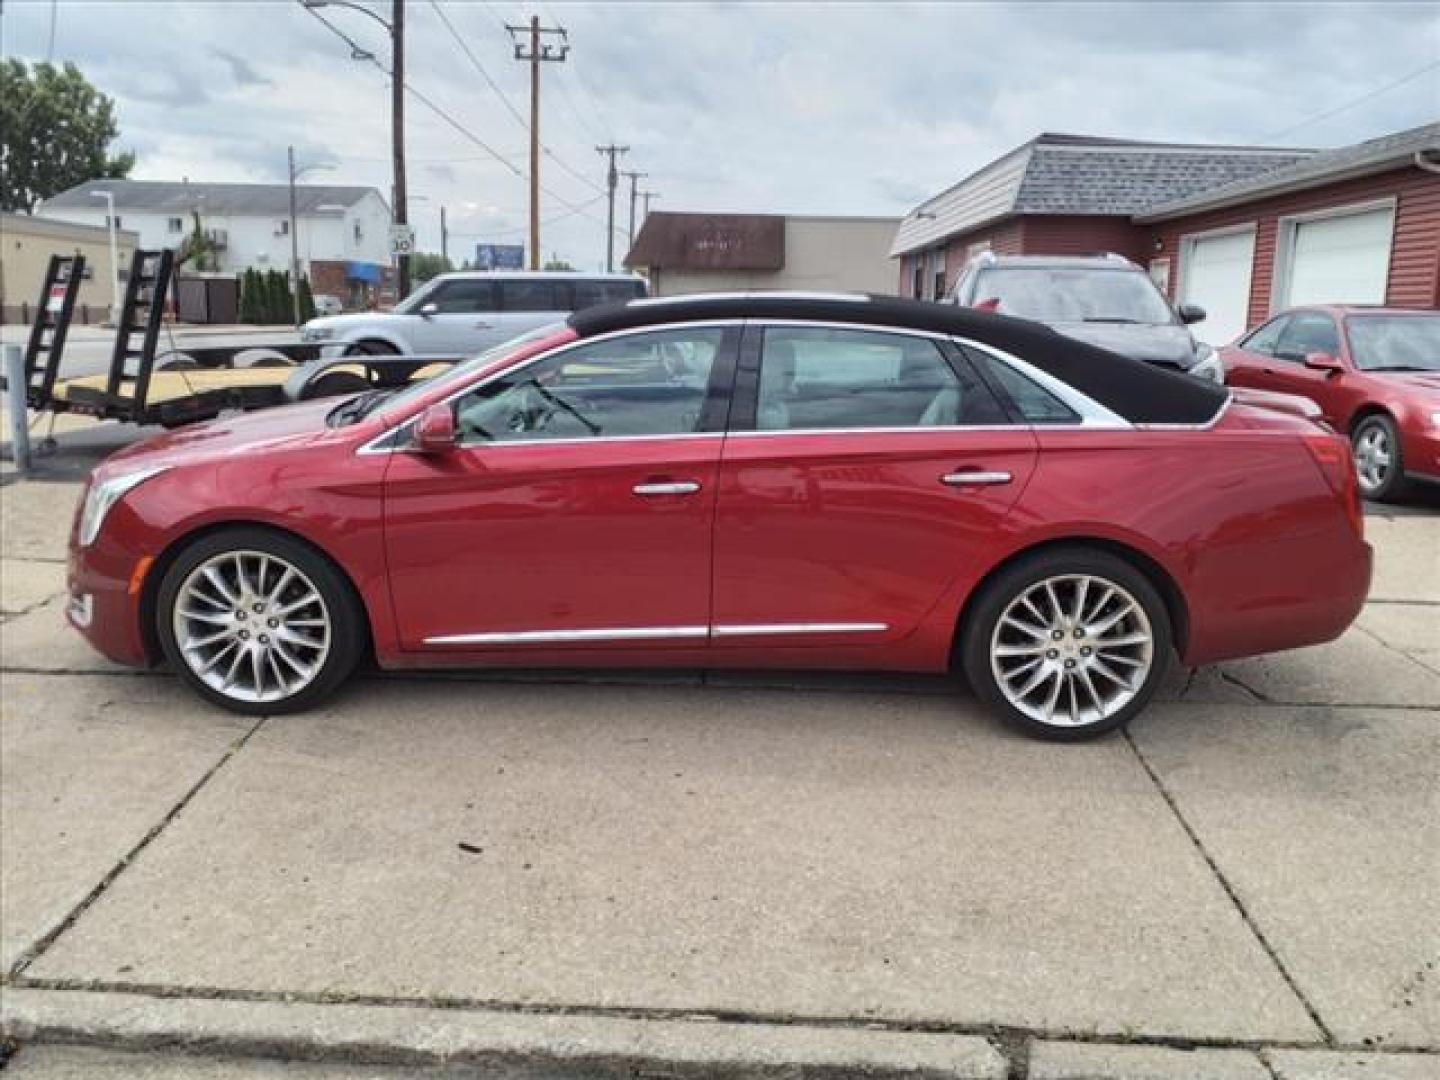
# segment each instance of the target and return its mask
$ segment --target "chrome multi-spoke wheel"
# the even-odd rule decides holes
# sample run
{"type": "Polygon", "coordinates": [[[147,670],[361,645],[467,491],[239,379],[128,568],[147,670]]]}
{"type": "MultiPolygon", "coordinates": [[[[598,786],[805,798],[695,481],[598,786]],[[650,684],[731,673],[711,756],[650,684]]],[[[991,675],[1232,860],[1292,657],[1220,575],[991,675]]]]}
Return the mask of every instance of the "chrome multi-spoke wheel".
{"type": "Polygon", "coordinates": [[[1384,486],[1394,462],[1394,449],[1386,427],[1381,424],[1367,424],[1356,436],[1353,446],[1353,453],[1360,485],[1366,494],[1376,492],[1384,486]]]}
{"type": "Polygon", "coordinates": [[[194,567],[181,582],[172,606],[172,631],[178,656],[198,680],[225,699],[250,704],[282,702],[314,685],[330,655],[334,631],[332,610],[316,584],[301,567],[273,552],[241,549],[216,553],[194,567]]]}
{"type": "Polygon", "coordinates": [[[959,643],[960,658],[973,690],[1012,723],[1030,733],[1056,741],[1091,738],[1121,726],[1141,710],[1155,692],[1168,663],[1172,638],[1170,611],[1155,581],[1134,563],[1114,552],[1077,544],[1044,548],[1002,567],[984,583],[969,606],[959,643]]]}
{"type": "Polygon", "coordinates": [[[1154,639],[1150,621],[1139,601],[1120,585],[1096,576],[1077,574],[1046,577],[1015,597],[1001,614],[991,637],[990,659],[996,681],[1010,704],[1031,719],[1047,725],[1078,726],[1095,724],[1112,717],[1132,701],[1146,681],[1154,660],[1154,639]]]}

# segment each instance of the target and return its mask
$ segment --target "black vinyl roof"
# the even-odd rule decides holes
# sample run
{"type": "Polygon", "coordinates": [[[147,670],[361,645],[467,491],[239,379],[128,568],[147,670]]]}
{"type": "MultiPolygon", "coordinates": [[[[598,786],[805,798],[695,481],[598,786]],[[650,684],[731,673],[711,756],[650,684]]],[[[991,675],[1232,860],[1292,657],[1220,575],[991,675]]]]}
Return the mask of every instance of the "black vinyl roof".
{"type": "Polygon", "coordinates": [[[1204,424],[1215,418],[1229,395],[1225,389],[1194,377],[1170,371],[1070,338],[1039,323],[953,305],[880,296],[751,292],[652,299],[597,306],[574,313],[568,322],[582,337],[647,326],[716,319],[784,319],[890,327],[923,331],[965,338],[1009,353],[1062,381],[1134,424],[1204,424]]]}

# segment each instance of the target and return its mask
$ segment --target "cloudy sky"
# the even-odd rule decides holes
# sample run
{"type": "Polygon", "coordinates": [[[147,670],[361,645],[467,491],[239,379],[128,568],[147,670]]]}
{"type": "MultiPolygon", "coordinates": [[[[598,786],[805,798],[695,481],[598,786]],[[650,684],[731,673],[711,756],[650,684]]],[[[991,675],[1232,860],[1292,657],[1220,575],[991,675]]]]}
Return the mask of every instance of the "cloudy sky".
{"type": "MultiPolygon", "coordinates": [[[[604,255],[604,163],[593,147],[610,141],[632,147],[622,166],[646,172],[658,208],[895,215],[1042,130],[1163,140],[1332,146],[1440,119],[1440,7],[1423,3],[882,4],[540,3],[408,0],[407,82],[469,132],[463,134],[411,96],[407,108],[412,207],[422,248],[438,250],[438,207],[448,207],[454,256],[479,241],[520,242],[526,223],[526,129],[482,75],[482,68],[522,117],[528,109],[527,67],[515,61],[503,26],[535,15],[569,30],[570,60],[543,68],[542,247],[591,269],[604,255]],[[447,19],[479,64],[478,69],[444,23],[447,19]]],[[[39,60],[48,51],[54,11],[54,57],[73,62],[118,103],[123,145],[138,153],[137,179],[283,182],[286,145],[295,144],[300,161],[334,166],[311,177],[389,189],[388,79],[293,0],[57,0],[4,0],[0,41],[4,53],[39,60]]],[[[359,13],[331,7],[325,17],[383,60],[389,58],[385,31],[359,13]]],[[[368,0],[373,10],[388,14],[391,0],[368,0]]],[[[626,201],[617,210],[622,251],[626,201]]]]}

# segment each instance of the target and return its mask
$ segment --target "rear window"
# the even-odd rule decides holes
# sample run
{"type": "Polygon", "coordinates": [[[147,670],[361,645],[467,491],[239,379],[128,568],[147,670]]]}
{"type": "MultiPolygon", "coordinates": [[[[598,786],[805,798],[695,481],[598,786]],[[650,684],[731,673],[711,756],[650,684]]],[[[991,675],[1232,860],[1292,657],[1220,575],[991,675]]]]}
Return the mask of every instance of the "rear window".
{"type": "Polygon", "coordinates": [[[542,279],[533,280],[507,279],[500,282],[501,310],[513,312],[566,312],[570,310],[568,282],[542,279]]]}

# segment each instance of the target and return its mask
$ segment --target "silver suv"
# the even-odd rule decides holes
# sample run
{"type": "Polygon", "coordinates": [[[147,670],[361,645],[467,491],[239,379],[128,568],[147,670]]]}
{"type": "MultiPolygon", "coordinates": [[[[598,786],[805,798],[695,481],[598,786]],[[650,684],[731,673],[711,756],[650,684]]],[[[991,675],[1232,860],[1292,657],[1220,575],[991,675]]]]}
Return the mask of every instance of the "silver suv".
{"type": "Polygon", "coordinates": [[[1061,333],[1140,360],[1181,371],[1222,384],[1224,380],[1223,366],[1213,348],[1195,340],[1187,325],[1204,320],[1204,309],[1189,303],[1174,310],[1146,272],[1136,264],[1114,253],[1091,256],[1007,256],[984,252],[966,264],[946,302],[1021,317],[1044,323],[1061,333]]]}
{"type": "Polygon", "coordinates": [[[587,274],[571,272],[458,272],[438,275],[411,294],[392,311],[360,313],[312,319],[301,329],[302,341],[333,346],[332,354],[476,355],[531,330],[563,320],[573,311],[604,303],[624,301],[647,295],[645,279],[624,274],[587,274]]]}

